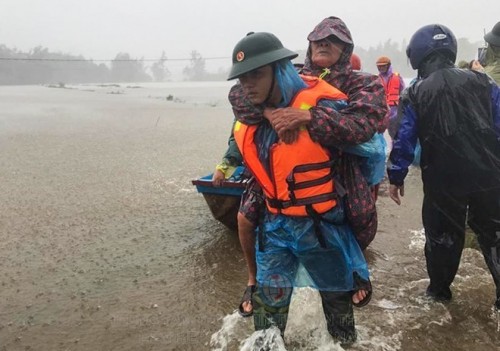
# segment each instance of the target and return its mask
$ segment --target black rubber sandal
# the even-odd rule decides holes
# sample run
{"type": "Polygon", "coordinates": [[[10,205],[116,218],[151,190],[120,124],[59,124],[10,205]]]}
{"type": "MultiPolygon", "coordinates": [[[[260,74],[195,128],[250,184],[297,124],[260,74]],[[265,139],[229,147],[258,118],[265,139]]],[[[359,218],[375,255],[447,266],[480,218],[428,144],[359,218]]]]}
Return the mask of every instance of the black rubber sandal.
{"type": "Polygon", "coordinates": [[[256,286],[254,285],[250,285],[248,286],[247,286],[242,297],[238,310],[239,310],[239,314],[243,317],[249,317],[253,315],[253,305],[252,307],[252,311],[248,312],[244,311],[243,307],[243,303],[248,302],[252,305],[252,300],[253,294],[256,290],[256,286]]]}
{"type": "Polygon", "coordinates": [[[366,306],[371,300],[372,296],[372,286],[370,280],[366,281],[359,279],[357,282],[358,289],[357,290],[352,292],[352,296],[353,295],[358,291],[360,290],[364,290],[368,293],[367,294],[362,300],[357,303],[352,302],[353,306],[359,308],[366,306]]]}

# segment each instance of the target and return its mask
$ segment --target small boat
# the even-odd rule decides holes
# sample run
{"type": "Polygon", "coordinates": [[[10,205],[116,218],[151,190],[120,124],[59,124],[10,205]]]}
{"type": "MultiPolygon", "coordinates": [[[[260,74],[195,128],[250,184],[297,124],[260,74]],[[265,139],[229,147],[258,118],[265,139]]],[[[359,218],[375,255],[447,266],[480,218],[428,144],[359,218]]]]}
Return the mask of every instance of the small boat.
{"type": "Polygon", "coordinates": [[[196,186],[197,191],[203,195],[214,218],[219,221],[232,231],[237,231],[237,215],[242,194],[246,186],[248,179],[243,176],[244,167],[236,167],[236,169],[230,178],[226,179],[221,186],[215,187],[212,182],[213,173],[192,181],[192,184],[196,186]]]}

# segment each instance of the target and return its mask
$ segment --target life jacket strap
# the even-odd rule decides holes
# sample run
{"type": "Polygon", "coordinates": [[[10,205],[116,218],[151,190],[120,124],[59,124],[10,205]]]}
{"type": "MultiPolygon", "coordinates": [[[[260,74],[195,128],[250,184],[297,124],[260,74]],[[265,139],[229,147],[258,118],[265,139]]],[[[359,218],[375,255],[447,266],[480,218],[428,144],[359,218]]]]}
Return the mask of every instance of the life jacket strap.
{"type": "Polygon", "coordinates": [[[314,208],[310,205],[306,205],[306,211],[311,218],[313,219],[314,231],[320,245],[320,247],[325,248],[327,247],[325,239],[323,234],[321,230],[320,223],[322,218],[320,214],[314,210],[314,208]]]}
{"type": "Polygon", "coordinates": [[[297,199],[294,197],[289,200],[285,201],[273,198],[266,198],[268,205],[273,208],[280,209],[285,209],[294,206],[306,206],[324,202],[335,199],[337,199],[338,196],[336,192],[331,192],[329,193],[323,194],[297,199]]]}
{"type": "Polygon", "coordinates": [[[328,182],[329,181],[333,180],[333,175],[330,171],[330,173],[322,177],[312,180],[300,182],[296,183],[292,176],[287,177],[286,181],[288,185],[288,189],[291,191],[298,190],[320,185],[328,182]]]}
{"type": "Polygon", "coordinates": [[[330,194],[324,194],[313,196],[306,198],[301,198],[297,200],[295,193],[296,190],[304,189],[321,185],[333,181],[333,172],[332,168],[334,164],[333,160],[323,162],[306,164],[295,166],[286,179],[290,200],[290,205],[284,205],[288,207],[293,206],[298,206],[312,204],[327,201],[331,199],[330,194]],[[309,180],[301,182],[296,182],[295,178],[295,174],[319,170],[323,169],[327,169],[329,170],[328,174],[316,179],[309,180]]]}
{"type": "Polygon", "coordinates": [[[313,163],[298,165],[294,167],[291,173],[293,174],[296,173],[301,173],[308,172],[314,170],[318,170],[326,168],[332,168],[334,164],[334,160],[330,160],[328,161],[316,163],[313,163]]]}

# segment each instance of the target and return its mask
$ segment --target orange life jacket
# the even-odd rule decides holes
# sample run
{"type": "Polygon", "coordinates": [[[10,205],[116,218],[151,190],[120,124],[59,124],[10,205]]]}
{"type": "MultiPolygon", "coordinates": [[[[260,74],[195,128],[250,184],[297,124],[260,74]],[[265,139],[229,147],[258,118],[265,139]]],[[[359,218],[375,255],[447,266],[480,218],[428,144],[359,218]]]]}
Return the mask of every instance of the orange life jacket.
{"type": "MultiPolygon", "coordinates": [[[[292,144],[286,144],[280,141],[270,147],[269,157],[270,175],[258,157],[258,148],[254,140],[258,125],[247,125],[236,121],[234,128],[234,137],[243,157],[245,163],[261,186],[265,195],[268,209],[271,213],[279,213],[292,216],[306,216],[311,215],[311,208],[316,213],[322,214],[333,208],[336,204],[336,196],[332,170],[333,163],[329,151],[311,139],[307,128],[301,128],[297,140],[292,144]]],[[[318,78],[301,76],[308,87],[297,93],[289,106],[306,110],[317,105],[319,99],[346,100],[347,96],[326,82],[318,78]]]]}
{"type": "Polygon", "coordinates": [[[383,82],[386,94],[386,100],[388,105],[391,106],[397,106],[399,102],[400,86],[400,77],[399,73],[395,72],[393,72],[393,73],[386,82],[383,78],[381,78],[382,82],[383,82]]]}

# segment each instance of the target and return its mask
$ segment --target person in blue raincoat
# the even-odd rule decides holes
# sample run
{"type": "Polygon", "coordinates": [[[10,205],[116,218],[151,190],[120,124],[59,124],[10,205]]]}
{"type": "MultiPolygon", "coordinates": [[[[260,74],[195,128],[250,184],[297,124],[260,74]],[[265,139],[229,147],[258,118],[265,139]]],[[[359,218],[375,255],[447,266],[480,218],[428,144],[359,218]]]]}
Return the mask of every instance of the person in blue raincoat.
{"type": "Polygon", "coordinates": [[[402,99],[403,117],[391,152],[387,169],[390,183],[390,197],[399,205],[404,194],[404,180],[413,159],[417,137],[421,144],[421,168],[424,194],[422,217],[426,237],[425,250],[427,270],[430,280],[425,294],[438,301],[448,301],[452,299],[451,286],[458,268],[464,244],[466,220],[477,236],[484,257],[496,287],[495,307],[500,310],[500,89],[492,79],[484,73],[456,68],[454,64],[457,53],[457,41],[451,30],[444,25],[434,24],[421,27],[412,37],[406,51],[412,67],[418,71],[418,81],[412,85],[402,99]]]}
{"type": "MultiPolygon", "coordinates": [[[[377,226],[377,217],[375,202],[370,193],[370,185],[379,183],[384,175],[385,150],[383,141],[376,132],[382,132],[386,127],[384,116],[387,112],[384,88],[377,76],[351,70],[349,62],[354,44],[349,30],[344,22],[338,17],[330,16],[321,21],[308,36],[309,48],[301,72],[307,75],[319,77],[348,95],[347,106],[326,107],[328,100],[321,100],[319,105],[326,105],[311,110],[312,120],[308,127],[314,130],[315,134],[328,136],[330,144],[343,150],[340,166],[339,179],[344,186],[347,195],[343,197],[347,219],[361,248],[365,249],[375,237],[377,226]],[[342,52],[338,53],[341,46],[342,52]]],[[[255,182],[244,192],[238,215],[238,234],[248,268],[248,282],[238,308],[241,315],[247,317],[252,315],[252,295],[255,290],[255,239],[254,230],[259,224],[260,209],[262,205],[261,190],[255,182]]],[[[231,90],[229,96],[236,118],[246,123],[257,123],[263,118],[262,107],[251,105],[237,83],[231,90]]],[[[354,301],[355,306],[363,306],[368,299],[369,294],[364,296],[358,296],[359,301],[354,301]]]]}
{"type": "MultiPolygon", "coordinates": [[[[266,199],[266,206],[259,225],[256,245],[257,285],[253,298],[253,315],[256,330],[265,329],[275,324],[284,334],[293,287],[310,286],[320,291],[329,333],[337,340],[346,343],[356,341],[356,334],[352,307],[361,284],[369,282],[369,274],[364,257],[346,220],[342,203],[334,189],[333,172],[335,168],[335,155],[329,151],[324,143],[328,136],[315,134],[307,129],[308,121],[311,117],[310,108],[321,109],[319,105],[304,98],[309,92],[316,93],[321,85],[326,91],[318,96],[333,100],[333,95],[346,96],[321,79],[300,77],[294,68],[290,60],[298,55],[285,48],[276,36],[270,33],[256,33],[252,32],[238,42],[233,51],[233,64],[228,79],[238,79],[249,103],[266,107],[263,120],[254,125],[247,125],[239,121],[235,125],[234,134],[245,163],[262,188],[266,199]],[[291,165],[291,173],[283,167],[291,165]],[[304,161],[294,164],[296,158],[304,161]],[[288,185],[288,191],[279,191],[288,185]]],[[[340,98],[330,102],[340,108],[346,103],[340,98]]],[[[367,294],[363,291],[361,299],[367,294]]]]}

